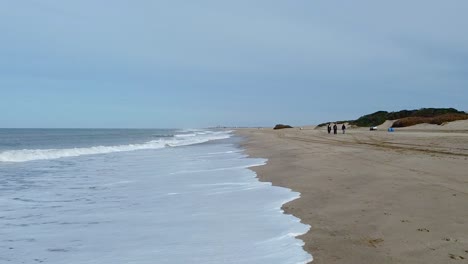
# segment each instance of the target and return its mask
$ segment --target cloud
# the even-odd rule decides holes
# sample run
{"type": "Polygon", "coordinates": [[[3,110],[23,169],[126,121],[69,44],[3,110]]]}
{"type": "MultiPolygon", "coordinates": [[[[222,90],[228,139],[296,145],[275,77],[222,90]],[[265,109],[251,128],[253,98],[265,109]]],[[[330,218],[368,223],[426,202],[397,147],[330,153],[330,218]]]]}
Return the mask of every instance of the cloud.
{"type": "MultiPolygon", "coordinates": [[[[406,102],[402,107],[429,106],[441,99],[440,103],[449,106],[464,106],[460,98],[467,95],[468,35],[461,32],[468,24],[464,10],[468,10],[468,2],[460,0],[440,1],[407,1],[399,0],[388,2],[361,0],[349,2],[313,1],[216,1],[133,1],[115,0],[99,1],[20,0],[16,1],[0,1],[0,57],[0,75],[4,82],[17,83],[29,81],[33,90],[34,83],[61,83],[61,87],[77,87],[79,82],[95,89],[107,90],[117,86],[121,90],[132,89],[155,90],[166,95],[169,100],[180,105],[182,99],[164,90],[180,91],[187,95],[184,103],[197,94],[206,94],[206,100],[223,100],[223,91],[248,94],[254,90],[261,98],[242,97],[249,105],[268,106],[269,102],[278,102],[283,99],[304,104],[311,97],[317,98],[317,108],[324,108],[328,98],[338,99],[338,105],[346,105],[350,100],[360,103],[372,100],[375,104],[390,107],[389,100],[397,100],[398,93],[424,93],[423,97],[406,102]],[[441,97],[440,90],[459,95],[441,97]]],[[[298,116],[304,109],[292,105],[283,115],[298,116]]],[[[355,112],[368,111],[362,104],[354,104],[355,112]]],[[[211,111],[208,105],[203,113],[211,111]]],[[[248,115],[239,120],[248,120],[248,115]]],[[[261,118],[267,120],[265,112],[261,118]]]]}

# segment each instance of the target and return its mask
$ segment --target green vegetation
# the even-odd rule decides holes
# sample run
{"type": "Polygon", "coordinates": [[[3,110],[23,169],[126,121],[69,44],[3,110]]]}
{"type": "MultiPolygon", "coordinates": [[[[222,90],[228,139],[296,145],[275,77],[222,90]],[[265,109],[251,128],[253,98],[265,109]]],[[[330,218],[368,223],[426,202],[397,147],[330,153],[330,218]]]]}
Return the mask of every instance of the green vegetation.
{"type": "MultiPolygon", "coordinates": [[[[399,120],[394,123],[393,127],[402,127],[425,123],[436,124],[440,125],[444,123],[459,120],[464,120],[468,119],[468,114],[453,108],[421,108],[423,109],[411,110],[404,110],[396,112],[379,111],[371,114],[362,116],[356,120],[344,121],[337,121],[336,123],[347,123],[358,126],[365,127],[377,126],[383,123],[387,120],[399,120]]],[[[330,122],[319,124],[319,127],[325,126],[330,122]]]]}
{"type": "Polygon", "coordinates": [[[293,128],[292,126],[280,124],[277,124],[274,128],[274,130],[289,128],[293,128]]]}
{"type": "Polygon", "coordinates": [[[367,115],[361,117],[356,120],[351,122],[350,124],[363,127],[377,126],[385,122],[388,118],[389,113],[385,111],[380,111],[367,115]]]}
{"type": "Polygon", "coordinates": [[[392,127],[404,127],[411,126],[424,123],[441,125],[447,122],[450,122],[460,120],[467,120],[468,118],[468,114],[450,113],[448,114],[443,114],[438,116],[432,117],[408,117],[400,119],[395,122],[394,123],[392,127]]]}
{"type": "Polygon", "coordinates": [[[355,120],[343,120],[345,121],[340,121],[328,122],[322,123],[316,126],[318,127],[322,127],[326,126],[331,123],[335,123],[340,124],[344,123],[348,123],[352,124],[350,123],[355,122],[355,120]]]}

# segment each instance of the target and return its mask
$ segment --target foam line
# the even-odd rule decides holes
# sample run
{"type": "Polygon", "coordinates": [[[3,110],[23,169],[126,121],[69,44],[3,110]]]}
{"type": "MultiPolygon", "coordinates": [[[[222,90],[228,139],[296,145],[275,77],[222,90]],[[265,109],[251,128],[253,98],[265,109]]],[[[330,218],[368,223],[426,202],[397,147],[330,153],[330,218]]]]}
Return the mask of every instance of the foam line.
{"type": "Polygon", "coordinates": [[[159,139],[140,144],[134,144],[110,146],[96,146],[84,148],[52,149],[34,149],[12,150],[8,150],[0,153],[0,162],[23,162],[37,160],[42,160],[55,159],[67,157],[75,157],[85,155],[107,154],[110,153],[132,151],[140,150],[157,149],[168,147],[174,147],[185,146],[203,143],[209,141],[230,138],[230,132],[220,132],[204,131],[203,134],[195,133],[189,137],[183,137],[172,139],[159,139]]]}

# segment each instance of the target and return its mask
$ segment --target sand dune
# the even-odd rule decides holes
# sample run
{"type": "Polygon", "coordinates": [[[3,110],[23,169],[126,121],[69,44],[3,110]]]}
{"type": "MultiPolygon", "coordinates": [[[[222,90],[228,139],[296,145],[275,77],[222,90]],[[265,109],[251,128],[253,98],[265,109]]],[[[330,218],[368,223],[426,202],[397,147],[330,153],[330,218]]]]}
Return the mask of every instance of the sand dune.
{"type": "Polygon", "coordinates": [[[429,131],[433,131],[440,130],[447,131],[451,130],[456,131],[468,131],[468,120],[461,120],[457,121],[451,122],[441,125],[427,124],[420,124],[408,127],[402,128],[397,128],[400,130],[414,130],[429,131]]]}
{"type": "Polygon", "coordinates": [[[378,129],[381,130],[386,130],[391,127],[392,127],[392,126],[395,121],[393,120],[388,120],[386,121],[382,124],[378,126],[378,129]]]}

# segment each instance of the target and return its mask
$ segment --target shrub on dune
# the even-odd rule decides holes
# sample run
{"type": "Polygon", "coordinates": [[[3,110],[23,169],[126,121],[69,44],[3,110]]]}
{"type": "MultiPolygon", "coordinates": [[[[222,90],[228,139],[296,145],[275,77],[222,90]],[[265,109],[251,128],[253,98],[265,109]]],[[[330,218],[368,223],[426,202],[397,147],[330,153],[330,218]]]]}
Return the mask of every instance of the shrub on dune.
{"type": "Polygon", "coordinates": [[[467,120],[468,118],[468,114],[443,114],[438,116],[430,117],[408,117],[400,119],[394,122],[393,126],[391,127],[406,127],[425,123],[432,124],[441,125],[448,122],[451,122],[459,120],[467,120]]]}

